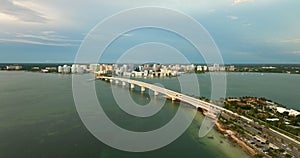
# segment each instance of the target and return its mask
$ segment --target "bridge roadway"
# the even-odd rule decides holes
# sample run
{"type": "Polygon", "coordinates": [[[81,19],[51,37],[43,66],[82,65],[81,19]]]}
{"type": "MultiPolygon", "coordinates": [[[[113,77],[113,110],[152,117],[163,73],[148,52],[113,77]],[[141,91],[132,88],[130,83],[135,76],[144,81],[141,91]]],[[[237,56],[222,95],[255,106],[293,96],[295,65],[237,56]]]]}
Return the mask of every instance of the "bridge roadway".
{"type": "MultiPolygon", "coordinates": [[[[147,83],[140,81],[133,80],[124,78],[110,77],[100,76],[95,77],[98,79],[106,80],[110,80],[110,82],[114,82],[117,84],[119,84],[119,82],[122,82],[122,85],[126,85],[127,82],[129,85],[129,87],[134,88],[134,86],[139,86],[141,87],[141,91],[145,91],[145,88],[149,88],[147,89],[154,91],[154,94],[157,95],[160,93],[168,96],[174,100],[179,100],[187,103],[198,109],[199,108],[203,109],[210,113],[210,114],[214,114],[216,115],[222,111],[227,113],[233,115],[237,116],[237,114],[224,108],[217,105],[212,104],[193,97],[177,92],[155,85],[147,83]]],[[[248,120],[246,121],[252,121],[252,120],[245,118],[243,118],[248,120]]]]}

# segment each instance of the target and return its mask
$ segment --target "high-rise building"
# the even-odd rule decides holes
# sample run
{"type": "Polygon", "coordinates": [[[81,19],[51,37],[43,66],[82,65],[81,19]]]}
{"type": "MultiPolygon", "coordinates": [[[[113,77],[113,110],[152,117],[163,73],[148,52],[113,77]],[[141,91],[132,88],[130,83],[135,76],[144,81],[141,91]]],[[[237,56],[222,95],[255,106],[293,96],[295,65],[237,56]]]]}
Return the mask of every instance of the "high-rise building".
{"type": "Polygon", "coordinates": [[[71,71],[71,67],[67,65],[64,65],[63,68],[63,73],[70,73],[71,71]]]}
{"type": "Polygon", "coordinates": [[[73,64],[71,68],[71,72],[73,73],[77,73],[77,70],[79,66],[75,64],[73,64]]]}
{"type": "Polygon", "coordinates": [[[196,67],[196,71],[202,71],[202,65],[201,67],[200,65],[196,67]]]}
{"type": "Polygon", "coordinates": [[[155,72],[159,69],[158,68],[157,64],[153,64],[152,70],[155,72]]]}
{"type": "Polygon", "coordinates": [[[62,66],[58,66],[58,73],[63,73],[63,67],[62,66]]]}

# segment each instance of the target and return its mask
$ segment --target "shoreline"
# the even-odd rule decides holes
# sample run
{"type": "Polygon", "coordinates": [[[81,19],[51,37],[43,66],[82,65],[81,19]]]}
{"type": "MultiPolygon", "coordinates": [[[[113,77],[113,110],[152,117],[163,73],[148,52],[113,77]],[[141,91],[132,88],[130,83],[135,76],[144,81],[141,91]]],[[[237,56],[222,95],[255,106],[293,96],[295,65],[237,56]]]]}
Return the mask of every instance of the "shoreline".
{"type": "Polygon", "coordinates": [[[259,153],[245,143],[245,142],[234,135],[237,134],[233,131],[224,129],[224,128],[218,121],[215,123],[215,127],[219,133],[224,134],[227,139],[234,143],[237,143],[249,156],[253,157],[259,153]],[[229,136],[226,136],[227,135],[229,136]]]}
{"type": "MultiPolygon", "coordinates": [[[[263,73],[270,74],[285,74],[296,75],[300,75],[300,72],[298,73],[279,72],[262,71],[207,71],[205,72],[183,72],[178,76],[185,74],[201,74],[218,73],[250,73],[265,74],[263,73]]],[[[25,69],[15,70],[0,69],[0,71],[9,71],[13,72],[11,71],[30,72],[37,72],[42,73],[39,71],[34,71],[25,69]]],[[[60,73],[58,72],[46,72],[49,73],[60,73]]],[[[65,73],[68,74],[73,74],[71,73],[65,73]]],[[[149,78],[153,78],[151,77],[146,77],[149,78]]],[[[86,72],[89,73],[91,72],[86,72]]],[[[172,76],[175,77],[177,76],[172,76]]],[[[83,72],[82,74],[84,74],[83,72]]],[[[166,77],[168,77],[167,75],[166,77]]]]}

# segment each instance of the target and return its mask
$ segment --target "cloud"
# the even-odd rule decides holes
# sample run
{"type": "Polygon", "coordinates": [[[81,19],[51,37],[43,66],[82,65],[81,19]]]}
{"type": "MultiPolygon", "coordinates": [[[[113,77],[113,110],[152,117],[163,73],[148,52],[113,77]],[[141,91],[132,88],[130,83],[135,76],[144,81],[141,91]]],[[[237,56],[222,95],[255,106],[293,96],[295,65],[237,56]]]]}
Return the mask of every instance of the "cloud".
{"type": "Polygon", "coordinates": [[[49,31],[43,31],[40,33],[47,35],[52,35],[57,33],[55,31],[51,31],[47,30],[49,31]]]}
{"type": "Polygon", "coordinates": [[[5,14],[9,16],[13,17],[19,20],[24,22],[39,23],[46,23],[48,20],[42,13],[35,11],[28,7],[17,4],[12,0],[0,0],[0,13],[5,14]]]}
{"type": "Polygon", "coordinates": [[[278,41],[281,43],[289,43],[296,44],[300,44],[300,38],[294,38],[290,39],[285,39],[278,41]]]}
{"type": "Polygon", "coordinates": [[[255,0],[234,0],[233,4],[237,4],[244,3],[253,2],[255,0]]]}
{"type": "Polygon", "coordinates": [[[9,36],[5,38],[4,37],[0,38],[0,42],[2,43],[6,42],[15,43],[19,43],[37,45],[56,46],[77,46],[80,44],[81,40],[77,40],[69,39],[68,37],[64,36],[58,35],[53,31],[42,31],[42,32],[35,34],[29,34],[17,33],[13,33],[9,34],[9,36]]]}
{"type": "Polygon", "coordinates": [[[264,42],[269,43],[283,44],[292,45],[297,44],[295,45],[300,44],[300,38],[273,38],[264,42]]]}
{"type": "Polygon", "coordinates": [[[291,54],[296,55],[300,55],[300,50],[298,50],[296,51],[287,52],[284,54],[291,54]]]}
{"type": "Polygon", "coordinates": [[[62,36],[49,36],[39,35],[23,34],[17,34],[16,37],[21,38],[31,38],[35,39],[48,41],[63,42],[81,42],[81,40],[78,40],[66,39],[66,37],[62,36]]]}
{"type": "Polygon", "coordinates": [[[38,45],[53,46],[77,46],[77,45],[66,43],[57,43],[41,42],[35,41],[23,39],[8,39],[0,38],[0,42],[4,43],[5,42],[18,43],[29,44],[38,45]]]}
{"type": "Polygon", "coordinates": [[[132,34],[123,34],[120,36],[127,37],[132,37],[134,35],[132,34]]]}
{"type": "Polygon", "coordinates": [[[236,16],[227,16],[227,18],[229,18],[231,20],[236,20],[240,19],[236,16]]]}

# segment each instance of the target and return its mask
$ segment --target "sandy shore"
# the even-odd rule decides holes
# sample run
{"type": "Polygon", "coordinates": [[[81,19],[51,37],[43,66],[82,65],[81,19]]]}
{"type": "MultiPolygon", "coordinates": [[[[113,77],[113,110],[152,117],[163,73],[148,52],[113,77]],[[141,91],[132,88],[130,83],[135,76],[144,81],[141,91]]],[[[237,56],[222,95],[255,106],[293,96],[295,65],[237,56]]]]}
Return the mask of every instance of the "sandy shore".
{"type": "Polygon", "coordinates": [[[234,131],[224,129],[224,128],[220,123],[216,122],[215,127],[216,125],[217,130],[221,132],[222,134],[226,134],[230,136],[230,138],[246,151],[252,156],[256,155],[257,153],[257,152],[241,140],[237,137],[235,136],[235,132],[232,132],[234,131]]]}

